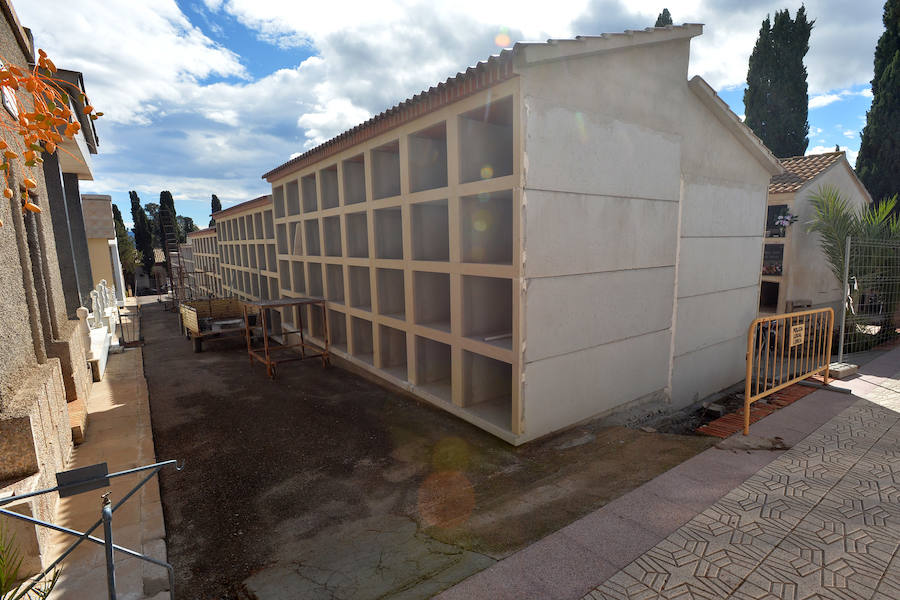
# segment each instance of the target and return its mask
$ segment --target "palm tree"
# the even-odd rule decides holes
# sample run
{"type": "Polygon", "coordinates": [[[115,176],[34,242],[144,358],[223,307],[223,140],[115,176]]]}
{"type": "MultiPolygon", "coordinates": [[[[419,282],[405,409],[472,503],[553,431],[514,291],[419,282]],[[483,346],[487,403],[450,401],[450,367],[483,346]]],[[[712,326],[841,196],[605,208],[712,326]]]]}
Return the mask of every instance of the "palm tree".
{"type": "MultiPolygon", "coordinates": [[[[878,335],[869,341],[873,344],[892,335],[894,331],[893,316],[900,297],[900,232],[900,222],[892,212],[897,203],[897,195],[854,210],[840,190],[833,185],[822,185],[809,198],[814,210],[814,217],[808,224],[808,232],[820,234],[820,245],[834,275],[839,282],[843,283],[846,241],[849,235],[853,240],[848,269],[851,284],[844,291],[848,322],[854,325],[859,322],[872,324],[870,312],[877,312],[878,335]],[[868,307],[860,305],[865,296],[868,307]],[[873,310],[872,298],[876,298],[874,306],[878,310],[873,310]]],[[[855,337],[856,327],[850,330],[855,337]]]]}

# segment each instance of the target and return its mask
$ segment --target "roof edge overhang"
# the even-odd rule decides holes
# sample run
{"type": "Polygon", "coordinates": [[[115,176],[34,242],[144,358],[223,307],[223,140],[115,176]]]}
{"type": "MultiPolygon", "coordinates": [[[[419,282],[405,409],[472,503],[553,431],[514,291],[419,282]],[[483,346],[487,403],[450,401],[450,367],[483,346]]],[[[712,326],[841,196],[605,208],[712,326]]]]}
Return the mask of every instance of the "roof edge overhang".
{"type": "Polygon", "coordinates": [[[34,61],[34,54],[33,41],[29,32],[20,22],[10,0],[0,0],[0,9],[3,13],[13,32],[17,43],[25,56],[26,60],[30,63],[34,61]]]}
{"type": "Polygon", "coordinates": [[[840,165],[846,169],[858,189],[870,205],[874,203],[873,199],[866,188],[859,179],[854,170],[849,163],[845,151],[841,151],[842,157],[838,160],[828,166],[813,177],[802,184],[798,189],[791,193],[798,195],[807,191],[809,187],[813,184],[823,175],[840,165]]]}
{"type": "Polygon", "coordinates": [[[681,39],[689,39],[702,34],[703,24],[683,24],[591,36],[580,36],[567,40],[550,39],[545,42],[518,42],[511,48],[504,49],[499,53],[390,108],[360,124],[285,162],[262,175],[262,179],[270,182],[302,169],[438,109],[519,75],[516,70],[540,63],[609,52],[632,47],[659,44],[681,39]]]}
{"type": "Polygon", "coordinates": [[[702,34],[704,25],[697,23],[686,23],[681,25],[671,25],[659,28],[651,27],[640,30],[627,30],[617,33],[606,33],[596,36],[577,36],[573,39],[549,39],[545,42],[517,42],[514,47],[515,58],[514,63],[517,68],[530,66],[543,63],[607,53],[639,46],[646,46],[693,38],[702,34]]]}
{"type": "Polygon", "coordinates": [[[243,202],[228,208],[212,213],[211,217],[216,220],[249,210],[267,205],[271,202],[272,196],[269,194],[247,201],[243,202]]]}
{"type": "Polygon", "coordinates": [[[208,228],[201,229],[196,231],[188,232],[187,237],[191,238],[214,234],[216,233],[216,227],[206,227],[208,228]]]}
{"type": "Polygon", "coordinates": [[[781,163],[755,134],[738,117],[717,94],[708,83],[699,76],[695,76],[688,81],[688,87],[694,94],[740,142],[772,176],[783,173],[785,169],[781,163]]]}

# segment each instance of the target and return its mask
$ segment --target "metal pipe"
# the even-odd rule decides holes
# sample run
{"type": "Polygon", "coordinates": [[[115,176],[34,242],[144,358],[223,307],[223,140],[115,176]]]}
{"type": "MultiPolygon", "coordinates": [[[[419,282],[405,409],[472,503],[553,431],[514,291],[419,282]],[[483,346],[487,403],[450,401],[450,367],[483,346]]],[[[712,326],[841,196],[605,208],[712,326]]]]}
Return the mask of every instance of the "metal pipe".
{"type": "Polygon", "coordinates": [[[849,269],[851,242],[851,236],[847,236],[845,246],[843,276],[843,288],[844,296],[842,300],[839,348],[838,363],[843,363],[845,326],[847,305],[850,296],[849,285],[849,269]]]}
{"type": "MultiPolygon", "coordinates": [[[[174,464],[179,472],[184,467],[178,467],[176,460],[168,460],[149,465],[125,470],[109,474],[104,479],[111,479],[159,467],[161,468],[170,464],[174,464]]],[[[54,486],[52,487],[28,493],[15,495],[0,500],[0,506],[31,497],[60,490],[62,486],[54,486]]]]}
{"type": "Polygon", "coordinates": [[[102,517],[104,533],[104,543],[106,562],[108,593],[109,600],[116,600],[116,589],[114,555],[112,531],[112,508],[109,496],[111,492],[108,492],[102,495],[103,500],[102,505],[102,517]]]}

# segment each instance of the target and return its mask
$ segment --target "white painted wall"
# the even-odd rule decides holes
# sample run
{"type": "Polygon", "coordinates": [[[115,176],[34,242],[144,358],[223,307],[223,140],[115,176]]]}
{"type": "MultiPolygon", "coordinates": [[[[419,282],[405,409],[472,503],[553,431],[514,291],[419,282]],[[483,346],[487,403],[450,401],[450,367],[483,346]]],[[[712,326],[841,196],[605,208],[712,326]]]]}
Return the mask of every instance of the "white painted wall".
{"type": "Polygon", "coordinates": [[[859,182],[847,161],[843,158],[795,193],[791,211],[798,216],[797,222],[791,226],[786,244],[785,269],[785,301],[792,301],[804,299],[811,300],[814,308],[829,306],[837,310],[841,300],[841,284],[833,274],[821,248],[818,234],[807,233],[807,224],[813,219],[814,210],[808,199],[823,185],[833,185],[841,191],[855,209],[868,203],[870,198],[863,191],[859,182]]]}
{"type": "Polygon", "coordinates": [[[530,439],[653,394],[670,395],[678,405],[728,386],[742,379],[745,330],[756,313],[767,187],[771,175],[687,86],[688,38],[521,68],[523,138],[525,146],[523,240],[525,259],[523,390],[526,438],[530,439]]]}

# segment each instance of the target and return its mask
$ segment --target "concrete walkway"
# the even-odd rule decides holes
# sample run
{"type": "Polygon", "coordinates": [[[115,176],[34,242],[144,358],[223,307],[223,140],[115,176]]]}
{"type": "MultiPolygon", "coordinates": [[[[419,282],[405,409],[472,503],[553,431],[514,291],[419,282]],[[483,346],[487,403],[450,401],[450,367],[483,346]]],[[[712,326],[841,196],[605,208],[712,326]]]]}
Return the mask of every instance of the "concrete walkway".
{"type": "MultiPolygon", "coordinates": [[[[130,348],[121,353],[110,354],[103,380],[94,384],[87,402],[88,423],[86,440],[74,449],[67,465],[69,470],[106,461],[110,473],[152,463],[155,457],[151,428],[147,385],[143,373],[142,348],[130,348]]],[[[113,538],[115,543],[149,554],[155,558],[165,560],[165,533],[158,484],[155,477],[113,514],[113,538]]],[[[75,552],[63,561],[60,579],[52,598],[59,599],[107,598],[106,568],[103,547],[85,541],[75,552]]],[[[116,553],[116,572],[119,600],[135,600],[150,597],[155,600],[169,597],[165,569],[116,553]]],[[[111,499],[114,503],[126,494],[142,475],[136,474],[113,479],[110,489],[101,489],[62,499],[58,503],[55,522],[60,525],[83,531],[100,519],[101,493],[112,490],[111,499]]],[[[63,534],[54,534],[55,558],[75,539],[63,534]]],[[[132,312],[138,309],[129,297],[132,312]]],[[[102,527],[93,534],[102,538],[102,527]]]]}
{"type": "Polygon", "coordinates": [[[852,390],[852,396],[820,390],[769,416],[751,428],[753,436],[781,436],[792,448],[784,452],[707,450],[639,488],[443,593],[441,599],[562,598],[616,599],[691,598],[827,598],[884,600],[900,597],[900,558],[896,557],[900,535],[900,350],[893,350],[866,366],[855,379],[835,384],[852,390]]]}

